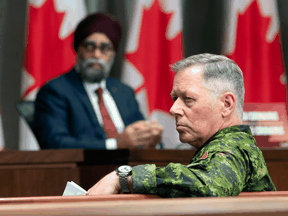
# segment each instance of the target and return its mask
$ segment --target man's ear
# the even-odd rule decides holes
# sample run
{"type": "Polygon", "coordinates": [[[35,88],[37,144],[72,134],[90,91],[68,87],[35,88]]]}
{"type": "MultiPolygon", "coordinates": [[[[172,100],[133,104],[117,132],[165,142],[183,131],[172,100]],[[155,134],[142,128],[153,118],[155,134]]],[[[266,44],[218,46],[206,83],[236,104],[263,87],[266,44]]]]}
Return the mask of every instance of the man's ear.
{"type": "Polygon", "coordinates": [[[115,58],[116,55],[116,51],[113,51],[113,54],[112,52],[109,60],[111,61],[114,57],[115,58]]]}
{"type": "Polygon", "coordinates": [[[220,98],[220,99],[222,103],[222,109],[221,114],[223,118],[224,118],[230,115],[234,112],[236,104],[236,99],[235,95],[231,92],[227,92],[223,93],[221,97],[220,98]]]}

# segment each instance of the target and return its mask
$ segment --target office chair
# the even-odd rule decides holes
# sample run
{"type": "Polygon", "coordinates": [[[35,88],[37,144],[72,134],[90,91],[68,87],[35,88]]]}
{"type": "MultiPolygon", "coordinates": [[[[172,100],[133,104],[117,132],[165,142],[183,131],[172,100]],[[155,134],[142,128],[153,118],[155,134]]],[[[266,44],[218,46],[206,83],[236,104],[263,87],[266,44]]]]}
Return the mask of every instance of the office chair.
{"type": "Polygon", "coordinates": [[[32,131],[34,131],[34,124],[33,126],[34,114],[35,110],[34,105],[34,101],[30,101],[26,100],[28,101],[20,101],[16,102],[15,106],[20,116],[25,119],[32,131]]]}

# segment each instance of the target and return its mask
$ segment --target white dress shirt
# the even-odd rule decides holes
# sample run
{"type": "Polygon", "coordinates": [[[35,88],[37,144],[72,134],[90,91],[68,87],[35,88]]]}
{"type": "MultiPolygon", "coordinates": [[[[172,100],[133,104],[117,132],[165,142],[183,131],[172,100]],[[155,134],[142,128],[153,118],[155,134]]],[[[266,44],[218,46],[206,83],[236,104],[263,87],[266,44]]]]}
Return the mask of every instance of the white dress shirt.
{"type": "MultiPolygon", "coordinates": [[[[103,127],[103,121],[98,102],[98,95],[96,94],[96,90],[100,87],[103,91],[103,100],[107,110],[115,126],[117,131],[119,134],[123,132],[125,128],[125,126],[120,114],[120,113],[114,100],[109,91],[107,90],[106,85],[106,80],[103,80],[99,83],[95,83],[83,82],[84,86],[85,89],[88,95],[91,102],[96,115],[100,125],[103,127]]],[[[115,138],[108,138],[110,139],[106,139],[105,143],[106,149],[117,149],[117,142],[115,138]]]]}

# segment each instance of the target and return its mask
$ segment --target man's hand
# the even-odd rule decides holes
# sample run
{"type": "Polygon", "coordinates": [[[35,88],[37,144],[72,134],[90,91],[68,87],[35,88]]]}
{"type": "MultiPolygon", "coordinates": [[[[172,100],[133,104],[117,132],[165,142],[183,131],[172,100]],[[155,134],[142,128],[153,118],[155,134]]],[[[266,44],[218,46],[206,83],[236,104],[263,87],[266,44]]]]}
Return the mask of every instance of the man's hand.
{"type": "Polygon", "coordinates": [[[92,187],[89,189],[86,195],[107,194],[116,194],[120,193],[121,189],[120,183],[119,181],[119,177],[115,170],[112,172],[104,177],[92,187]]]}
{"type": "Polygon", "coordinates": [[[119,135],[116,139],[117,141],[118,148],[135,148],[139,147],[144,148],[154,148],[157,144],[161,142],[161,138],[163,130],[163,127],[156,122],[158,121],[154,121],[151,123],[148,121],[138,121],[126,127],[123,133],[119,135]]]}

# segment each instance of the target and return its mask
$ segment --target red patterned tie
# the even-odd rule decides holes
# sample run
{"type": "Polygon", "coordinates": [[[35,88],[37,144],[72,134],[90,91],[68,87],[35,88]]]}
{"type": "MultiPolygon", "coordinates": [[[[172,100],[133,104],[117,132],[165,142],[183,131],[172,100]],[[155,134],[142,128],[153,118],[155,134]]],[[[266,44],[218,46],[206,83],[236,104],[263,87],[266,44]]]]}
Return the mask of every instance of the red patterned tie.
{"type": "Polygon", "coordinates": [[[96,94],[98,95],[98,102],[99,106],[103,121],[104,127],[105,132],[108,138],[115,138],[118,134],[118,133],[114,124],[105,106],[103,99],[102,93],[102,89],[100,88],[96,90],[96,94]]]}

